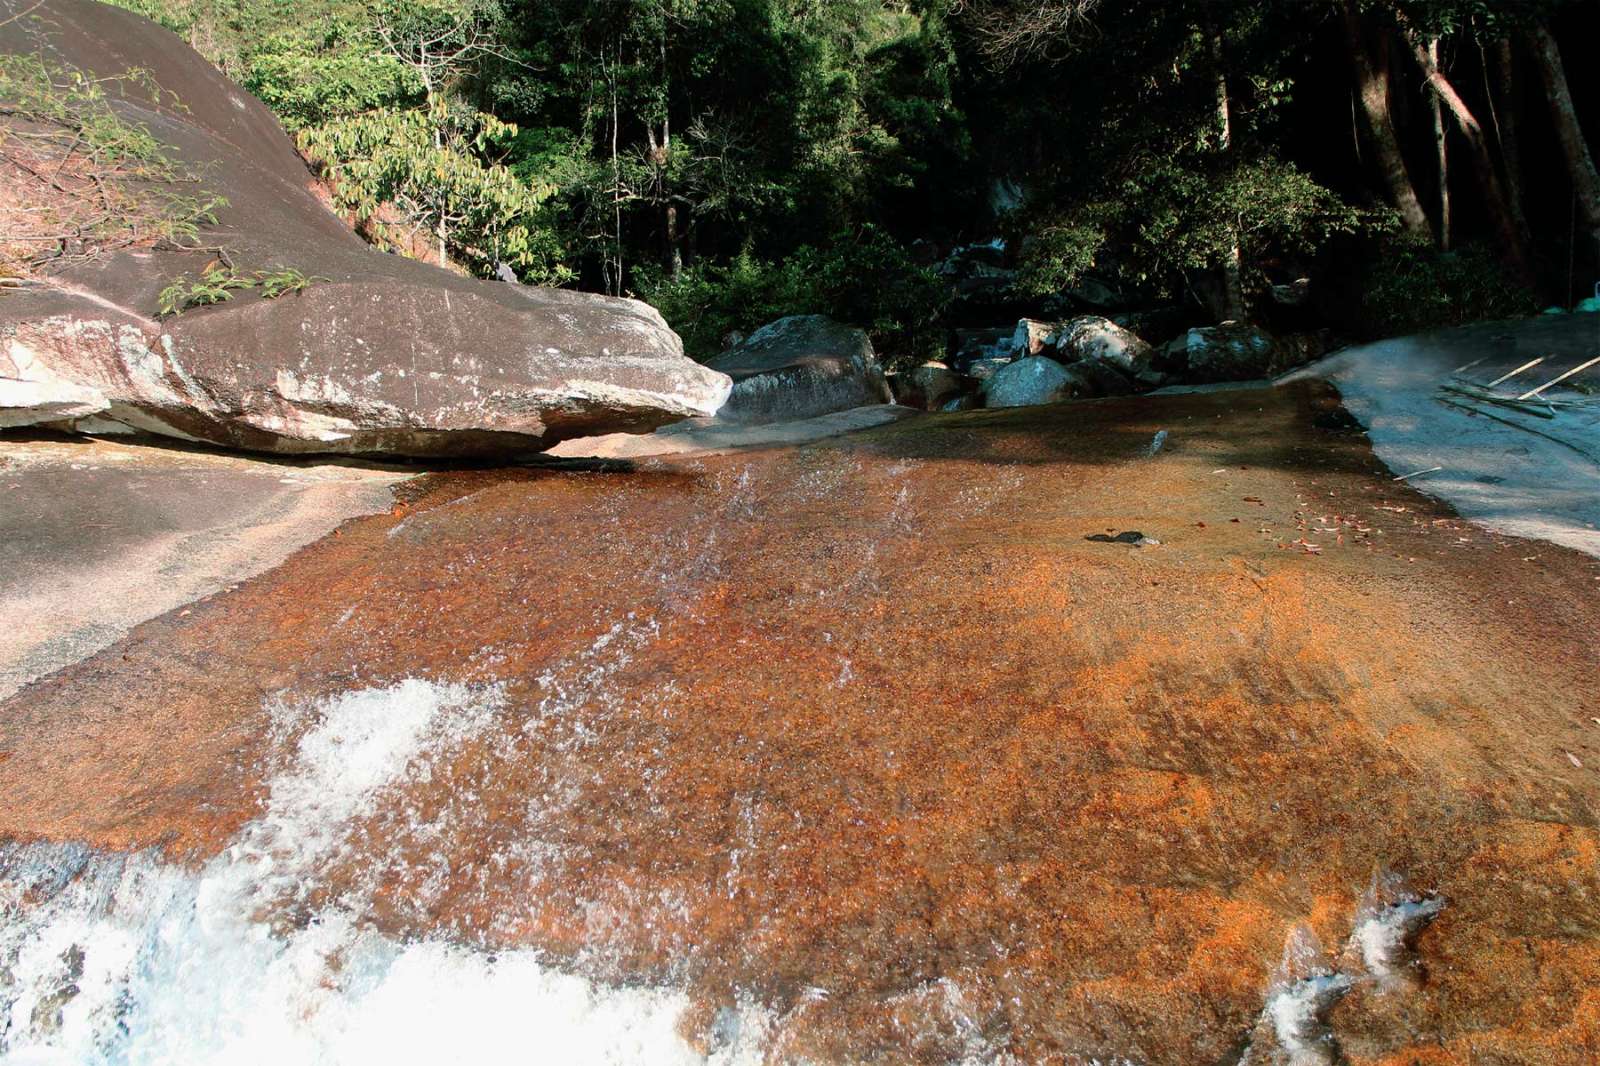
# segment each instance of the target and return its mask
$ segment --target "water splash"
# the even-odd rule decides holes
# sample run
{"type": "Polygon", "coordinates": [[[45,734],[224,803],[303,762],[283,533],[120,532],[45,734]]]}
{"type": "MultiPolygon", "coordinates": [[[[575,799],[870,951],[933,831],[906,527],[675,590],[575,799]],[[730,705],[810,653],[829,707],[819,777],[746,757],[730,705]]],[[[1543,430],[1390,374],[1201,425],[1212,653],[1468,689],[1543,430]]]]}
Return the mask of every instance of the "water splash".
{"type": "Polygon", "coordinates": [[[1294,926],[1286,939],[1284,958],[1270,989],[1262,1017],[1270,1024],[1280,1050],[1286,1055],[1289,1066],[1331,1066],[1338,1061],[1338,1046],[1328,1021],[1328,1014],[1354,985],[1353,979],[1329,966],[1320,941],[1308,924],[1294,926]]]}
{"type": "Polygon", "coordinates": [[[757,1062],[768,1022],[752,1008],[720,1027],[718,1046],[698,1052],[678,1033],[688,998],[674,989],[608,988],[548,967],[531,951],[485,953],[442,941],[399,942],[370,927],[357,900],[314,898],[317,870],[346,848],[352,823],[371,813],[385,791],[427,778],[434,762],[486,731],[503,707],[500,690],[411,680],[311,704],[272,704],[273,729],[291,754],[271,777],[264,811],[225,852],[193,872],[146,853],[108,855],[68,844],[0,847],[0,1063],[74,1063],[491,1062],[528,1059],[575,1064],[757,1062]]]}
{"type": "Polygon", "coordinates": [[[1363,966],[1384,992],[1401,991],[1417,985],[1423,978],[1423,966],[1415,946],[1416,937],[1444,910],[1444,900],[1437,896],[1410,892],[1397,874],[1374,872],[1373,879],[1359,906],[1349,945],[1353,953],[1359,954],[1363,966]]]}

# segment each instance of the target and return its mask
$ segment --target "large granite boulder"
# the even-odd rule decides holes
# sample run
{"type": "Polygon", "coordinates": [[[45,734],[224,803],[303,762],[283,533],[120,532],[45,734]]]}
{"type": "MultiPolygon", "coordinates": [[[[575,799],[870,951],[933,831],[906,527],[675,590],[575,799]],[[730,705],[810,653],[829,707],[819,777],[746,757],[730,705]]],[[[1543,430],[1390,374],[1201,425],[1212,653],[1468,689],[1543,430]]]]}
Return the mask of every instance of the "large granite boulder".
{"type": "Polygon", "coordinates": [[[940,410],[949,401],[965,392],[971,379],[956,372],[943,362],[929,361],[889,376],[891,390],[898,404],[922,410],[940,410]]]}
{"type": "Polygon", "coordinates": [[[984,382],[984,392],[987,406],[996,408],[1038,405],[1075,397],[1094,394],[1092,386],[1082,375],[1052,359],[1041,356],[1028,356],[1001,368],[984,382]]]}
{"type": "Polygon", "coordinates": [[[1060,336],[1060,323],[1037,319],[1025,318],[1019,320],[1011,341],[1012,347],[1016,355],[1020,357],[1045,354],[1054,348],[1060,336]]]}
{"type": "Polygon", "coordinates": [[[1075,318],[1059,327],[1055,339],[1056,348],[1064,361],[1091,361],[1107,364],[1130,376],[1141,374],[1150,368],[1154,353],[1151,346],[1132,332],[1103,317],[1090,315],[1075,318]]]}
{"type": "Polygon", "coordinates": [[[417,456],[534,452],[566,438],[619,430],[646,431],[669,421],[714,412],[731,383],[683,357],[679,340],[654,310],[641,303],[567,292],[491,284],[459,286],[425,278],[316,284],[301,295],[190,312],[165,323],[55,288],[19,293],[0,302],[0,425],[44,424],[95,432],[138,431],[239,448],[282,453],[376,453],[417,456]]]}
{"type": "Polygon", "coordinates": [[[146,127],[209,195],[227,199],[195,250],[164,246],[122,249],[58,270],[25,291],[0,294],[0,380],[0,425],[43,424],[100,431],[127,428],[230,446],[278,452],[378,452],[420,456],[540,450],[564,438],[619,430],[644,431],[684,417],[714,414],[732,387],[727,377],[685,358],[679,339],[654,310],[635,301],[474,280],[372,249],[316,198],[313,177],[270,112],[168,31],[123,10],[85,0],[45,0],[0,19],[0,52],[41,54],[63,69],[105,79],[143,71],[107,96],[119,114],[146,127]],[[301,292],[266,300],[258,289],[237,291],[228,302],[158,318],[159,294],[178,277],[196,277],[219,259],[218,247],[231,269],[243,275],[292,269],[316,280],[301,292]]]}
{"type": "Polygon", "coordinates": [[[1210,383],[1261,378],[1270,374],[1284,359],[1283,348],[1276,339],[1257,327],[1229,322],[1217,326],[1193,328],[1167,346],[1166,359],[1186,380],[1199,383],[1210,383]]]}
{"type": "Polygon", "coordinates": [[[1130,377],[1111,363],[1094,360],[1083,360],[1067,364],[1068,370],[1082,379],[1087,391],[1081,395],[1096,397],[1105,397],[1129,395],[1149,386],[1150,373],[1144,374],[1138,379],[1130,377]]]}
{"type": "Polygon", "coordinates": [[[730,421],[761,422],[808,418],[844,409],[894,402],[867,334],[819,315],[784,317],[759,329],[730,350],[709,361],[708,366],[733,378],[732,392],[717,416],[730,421]]]}

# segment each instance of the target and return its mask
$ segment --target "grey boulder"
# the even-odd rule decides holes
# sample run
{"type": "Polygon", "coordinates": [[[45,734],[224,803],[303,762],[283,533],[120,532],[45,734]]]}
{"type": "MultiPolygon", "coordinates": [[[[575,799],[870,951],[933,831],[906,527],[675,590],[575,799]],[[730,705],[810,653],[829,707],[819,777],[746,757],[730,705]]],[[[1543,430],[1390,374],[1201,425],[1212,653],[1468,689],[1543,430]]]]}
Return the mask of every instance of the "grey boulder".
{"type": "Polygon", "coordinates": [[[906,406],[930,411],[941,409],[948,400],[962,394],[971,380],[953,370],[943,362],[931,361],[891,375],[891,386],[896,402],[906,406]]]}
{"type": "Polygon", "coordinates": [[[1179,367],[1185,379],[1196,383],[1210,383],[1266,377],[1282,359],[1281,346],[1271,335],[1256,327],[1233,323],[1225,323],[1217,326],[1192,328],[1167,347],[1167,358],[1179,367]]]}
{"type": "Polygon", "coordinates": [[[732,391],[717,416],[729,421],[762,422],[808,418],[850,408],[894,402],[885,377],[866,332],[818,315],[784,317],[763,327],[706,365],[732,379],[732,391]]]}
{"type": "Polygon", "coordinates": [[[534,452],[566,438],[613,431],[644,432],[671,421],[714,412],[732,387],[727,378],[683,358],[679,340],[654,310],[635,301],[487,283],[474,287],[344,281],[315,285],[300,295],[194,312],[163,323],[55,289],[8,296],[0,323],[0,426],[35,424],[93,432],[136,431],[248,450],[281,453],[374,453],[420,457],[534,452]]]}
{"type": "Polygon", "coordinates": [[[997,370],[984,384],[985,404],[990,407],[1013,407],[1045,404],[1092,393],[1092,386],[1083,376],[1053,360],[1042,356],[1029,356],[997,370]]]}
{"type": "Polygon", "coordinates": [[[1012,338],[1012,346],[1018,356],[1040,355],[1056,346],[1060,333],[1060,327],[1058,323],[1029,318],[1020,319],[1012,338]]]}
{"type": "Polygon", "coordinates": [[[1059,327],[1056,342],[1057,349],[1064,361],[1081,361],[1103,363],[1131,376],[1137,375],[1149,368],[1155,353],[1151,346],[1131,331],[1106,318],[1090,315],[1075,318],[1059,327]]]}

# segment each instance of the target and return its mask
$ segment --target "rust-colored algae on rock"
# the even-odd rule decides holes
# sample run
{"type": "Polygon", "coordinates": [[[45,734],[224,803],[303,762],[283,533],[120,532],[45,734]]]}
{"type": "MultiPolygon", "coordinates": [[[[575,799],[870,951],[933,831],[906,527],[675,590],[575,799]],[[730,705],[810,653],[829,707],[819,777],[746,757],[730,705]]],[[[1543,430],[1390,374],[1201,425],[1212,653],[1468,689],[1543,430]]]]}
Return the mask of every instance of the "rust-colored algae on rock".
{"type": "Polygon", "coordinates": [[[630,472],[476,472],[429,478],[392,514],[358,520],[243,588],[139,628],[127,641],[0,704],[0,837],[71,840],[205,858],[254,816],[276,743],[264,705],[418,678],[504,686],[495,725],[379,799],[320,877],[322,893],[361,883],[376,923],[398,935],[444,935],[488,948],[530,944],[594,976],[689,987],[704,1043],[719,1005],[755,1001],[775,1013],[771,1060],[952,1062],[970,1055],[1048,1062],[1220,1063],[1298,1053],[1270,1005],[1293,992],[1291,934],[1352,984],[1317,1020],[1348,1063],[1585,1063],[1600,1060],[1600,785],[1599,569],[1585,556],[1497,536],[1456,520],[1376,467],[1360,435],[1315,428],[1331,395],[1297,388],[926,417],[798,450],[641,465],[630,472]],[[1369,973],[1361,902],[1379,880],[1438,904],[1437,918],[1406,934],[1403,981],[1369,973]],[[1134,529],[1159,545],[1086,541],[1134,529]]]}

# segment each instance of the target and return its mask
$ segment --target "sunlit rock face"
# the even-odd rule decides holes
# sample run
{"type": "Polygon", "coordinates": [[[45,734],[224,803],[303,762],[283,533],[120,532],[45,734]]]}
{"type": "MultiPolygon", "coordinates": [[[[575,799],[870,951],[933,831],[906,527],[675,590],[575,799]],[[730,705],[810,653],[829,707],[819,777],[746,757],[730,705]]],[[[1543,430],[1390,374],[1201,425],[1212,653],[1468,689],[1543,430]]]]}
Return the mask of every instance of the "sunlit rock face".
{"type": "Polygon", "coordinates": [[[1106,364],[1133,377],[1144,374],[1151,369],[1154,352],[1150,345],[1133,333],[1108,319],[1098,316],[1079,316],[1061,326],[1057,346],[1062,354],[1073,359],[1106,364]]]}
{"type": "Polygon", "coordinates": [[[311,174],[269,111],[175,36],[130,12],[88,0],[45,0],[0,18],[0,51],[41,55],[87,77],[114,78],[140,72],[107,98],[113,108],[150,131],[208,195],[227,198],[195,251],[163,246],[111,253],[49,274],[49,285],[7,295],[0,307],[0,428],[38,424],[100,432],[107,424],[187,440],[278,453],[378,453],[414,456],[514,454],[541,450],[563,439],[616,431],[643,432],[687,417],[712,415],[729,395],[730,379],[685,357],[680,340],[655,310],[639,301],[474,280],[367,246],[313,194],[311,174]],[[293,270],[311,281],[303,291],[266,300],[258,289],[237,289],[226,302],[158,318],[161,292],[180,278],[194,278],[224,260],[238,274],[293,270]]]}
{"type": "Polygon", "coordinates": [[[256,451],[286,454],[382,454],[426,457],[502,455],[537,452],[563,439],[614,431],[643,432],[676,420],[716,412],[731,388],[730,380],[683,357],[680,340],[654,309],[637,301],[476,282],[439,272],[437,278],[356,279],[318,284],[297,296],[194,311],[164,322],[116,311],[78,295],[50,291],[10,296],[0,311],[0,376],[0,427],[34,425],[105,433],[107,427],[256,451]]]}
{"type": "Polygon", "coordinates": [[[140,627],[125,641],[0,703],[0,909],[0,1005],[9,1051],[87,1039],[200,1061],[242,1028],[294,1059],[371,1047],[412,1062],[453,1032],[479,1054],[526,1002],[564,1061],[1233,1063],[1587,1063],[1600,1036],[1597,793],[1599,681],[1593,560],[1460,523],[1375,465],[1360,434],[1315,427],[1326,395],[1300,387],[921,417],[821,445],[602,470],[471,472],[437,477],[236,590],[140,627]],[[212,1000],[173,998],[208,975],[217,975],[212,1000]],[[186,985],[161,984],[178,959],[198,959],[186,985]]]}

